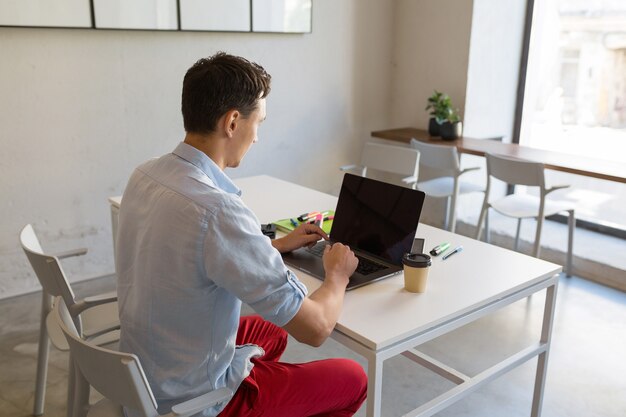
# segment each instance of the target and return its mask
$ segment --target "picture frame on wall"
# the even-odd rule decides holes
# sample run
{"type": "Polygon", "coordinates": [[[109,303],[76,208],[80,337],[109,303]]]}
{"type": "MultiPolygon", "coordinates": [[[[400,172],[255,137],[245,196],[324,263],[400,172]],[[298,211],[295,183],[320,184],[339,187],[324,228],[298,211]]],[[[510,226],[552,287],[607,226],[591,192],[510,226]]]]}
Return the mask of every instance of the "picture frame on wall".
{"type": "Polygon", "coordinates": [[[160,30],[178,30],[178,7],[177,0],[93,0],[94,14],[94,27],[98,29],[127,29],[160,30]]]}
{"type": "Polygon", "coordinates": [[[0,26],[35,27],[56,27],[79,28],[92,28],[91,7],[90,0],[0,0],[0,26]]]}
{"type": "Polygon", "coordinates": [[[227,1],[219,0],[180,0],[180,26],[181,30],[205,31],[220,31],[251,32],[251,13],[250,0],[231,0],[227,1]]]}
{"type": "Polygon", "coordinates": [[[289,33],[311,33],[312,29],[312,0],[252,0],[252,32],[289,33]]]}
{"type": "Polygon", "coordinates": [[[0,26],[21,27],[76,28],[136,30],[194,31],[285,33],[312,33],[312,0],[0,0],[0,26]]]}

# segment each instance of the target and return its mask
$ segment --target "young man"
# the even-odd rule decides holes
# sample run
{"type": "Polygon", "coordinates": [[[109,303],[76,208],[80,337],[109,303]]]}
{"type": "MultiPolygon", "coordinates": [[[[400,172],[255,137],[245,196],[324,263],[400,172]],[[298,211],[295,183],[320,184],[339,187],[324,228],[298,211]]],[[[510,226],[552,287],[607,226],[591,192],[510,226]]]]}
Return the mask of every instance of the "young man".
{"type": "MultiPolygon", "coordinates": [[[[320,288],[307,297],[306,289],[283,262],[280,253],[313,244],[327,235],[315,225],[302,225],[285,237],[271,241],[261,234],[259,221],[240,199],[241,192],[224,173],[225,168],[237,167],[257,137],[257,129],[266,116],[265,98],[270,90],[270,77],[262,67],[239,57],[219,53],[209,58],[200,60],[188,70],[183,82],[182,107],[186,136],[172,153],[144,163],[133,172],[125,191],[120,211],[116,253],[121,330],[120,349],[138,355],[157,401],[160,414],[169,412],[173,404],[222,387],[229,387],[236,393],[229,402],[203,411],[202,416],[352,416],[366,397],[367,379],[360,365],[348,359],[334,359],[301,364],[281,363],[279,359],[286,346],[288,333],[301,342],[314,346],[322,344],[334,328],[341,309],[346,285],[358,262],[349,248],[337,243],[324,253],[326,277],[320,288]],[[260,316],[239,317],[242,301],[251,306],[260,316]]],[[[128,416],[135,415],[134,410],[125,410],[128,416]]]]}

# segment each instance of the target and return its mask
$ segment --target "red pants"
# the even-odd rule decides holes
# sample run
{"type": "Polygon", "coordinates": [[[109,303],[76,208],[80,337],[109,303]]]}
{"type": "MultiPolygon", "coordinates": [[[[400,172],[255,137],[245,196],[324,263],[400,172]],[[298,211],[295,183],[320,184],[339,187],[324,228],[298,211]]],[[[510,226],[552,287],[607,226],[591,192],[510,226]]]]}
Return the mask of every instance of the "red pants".
{"type": "Polygon", "coordinates": [[[300,364],[277,362],[287,346],[287,334],[285,330],[257,316],[241,317],[237,338],[237,345],[252,343],[260,346],[266,351],[264,356],[253,359],[254,366],[250,374],[242,383],[219,417],[245,417],[250,416],[283,417],[304,417],[308,416],[323,417],[345,417],[354,415],[366,398],[367,388],[367,377],[359,364],[349,359],[329,359],[300,364]]]}

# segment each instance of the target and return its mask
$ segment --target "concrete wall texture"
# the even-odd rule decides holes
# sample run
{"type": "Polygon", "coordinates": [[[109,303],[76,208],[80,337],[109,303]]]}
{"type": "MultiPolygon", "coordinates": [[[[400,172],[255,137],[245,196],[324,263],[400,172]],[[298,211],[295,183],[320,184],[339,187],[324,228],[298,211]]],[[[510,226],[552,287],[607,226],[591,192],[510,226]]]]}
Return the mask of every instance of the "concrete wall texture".
{"type": "Polygon", "coordinates": [[[0,28],[0,41],[3,57],[0,61],[0,228],[0,298],[36,290],[40,287],[18,243],[20,227],[32,222],[46,250],[54,252],[77,247],[89,247],[88,255],[63,262],[71,282],[114,273],[108,196],[120,195],[133,168],[147,159],[171,151],[184,136],[180,111],[180,91],[184,73],[197,59],[222,50],[257,61],[273,75],[273,88],[268,100],[268,115],[259,132],[260,142],[253,147],[239,168],[226,172],[234,178],[265,173],[327,192],[337,192],[340,181],[339,165],[356,162],[370,131],[402,125],[426,126],[425,101],[435,88],[448,92],[463,110],[467,111],[466,97],[473,5],[471,0],[351,0],[313,2],[313,33],[301,35],[191,32],[121,31],[66,29],[0,28]]]}

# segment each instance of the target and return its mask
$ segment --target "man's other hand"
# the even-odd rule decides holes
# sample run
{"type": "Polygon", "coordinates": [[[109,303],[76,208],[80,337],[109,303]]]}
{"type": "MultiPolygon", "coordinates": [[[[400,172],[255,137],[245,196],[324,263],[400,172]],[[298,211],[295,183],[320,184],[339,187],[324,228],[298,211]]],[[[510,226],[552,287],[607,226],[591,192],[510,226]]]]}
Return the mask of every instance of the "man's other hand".
{"type": "Polygon", "coordinates": [[[284,253],[303,247],[312,247],[321,239],[328,240],[328,235],[319,227],[312,224],[305,223],[300,225],[289,234],[281,238],[273,240],[272,244],[279,252],[284,253]]]}

